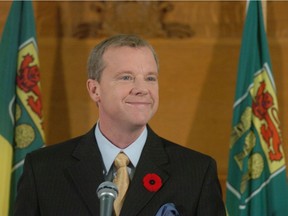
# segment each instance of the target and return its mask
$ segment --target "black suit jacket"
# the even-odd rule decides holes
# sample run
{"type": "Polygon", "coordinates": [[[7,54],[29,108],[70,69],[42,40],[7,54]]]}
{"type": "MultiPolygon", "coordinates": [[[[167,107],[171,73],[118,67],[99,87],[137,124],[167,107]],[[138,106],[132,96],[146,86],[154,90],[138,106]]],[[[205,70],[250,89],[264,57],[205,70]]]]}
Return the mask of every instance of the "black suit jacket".
{"type": "MultiPolygon", "coordinates": [[[[218,181],[215,161],[210,157],[178,145],[159,137],[148,127],[148,136],[135,172],[133,179],[130,184],[124,204],[121,213],[122,216],[154,216],[162,205],[168,203],[174,203],[181,216],[217,216],[225,216],[225,211],[220,186],[218,181]],[[156,192],[150,192],[143,185],[143,177],[149,173],[156,173],[162,180],[162,187],[156,192]]],[[[59,144],[38,150],[26,156],[23,174],[19,182],[18,189],[18,194],[15,205],[15,216],[31,216],[35,215],[60,216],[84,216],[99,215],[99,200],[96,193],[97,186],[104,181],[103,170],[103,164],[100,152],[97,145],[93,129],[87,133],[87,134],[59,144]]]]}

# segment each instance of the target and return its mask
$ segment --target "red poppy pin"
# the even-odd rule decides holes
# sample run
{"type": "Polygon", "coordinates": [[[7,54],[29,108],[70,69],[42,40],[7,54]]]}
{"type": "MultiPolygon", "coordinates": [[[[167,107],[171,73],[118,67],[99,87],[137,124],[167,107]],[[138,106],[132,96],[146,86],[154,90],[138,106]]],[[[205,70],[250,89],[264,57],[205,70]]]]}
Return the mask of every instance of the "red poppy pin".
{"type": "Polygon", "coordinates": [[[144,186],[147,190],[151,192],[155,192],[159,190],[161,188],[162,184],[162,180],[157,174],[151,173],[149,173],[144,176],[143,181],[144,186]]]}

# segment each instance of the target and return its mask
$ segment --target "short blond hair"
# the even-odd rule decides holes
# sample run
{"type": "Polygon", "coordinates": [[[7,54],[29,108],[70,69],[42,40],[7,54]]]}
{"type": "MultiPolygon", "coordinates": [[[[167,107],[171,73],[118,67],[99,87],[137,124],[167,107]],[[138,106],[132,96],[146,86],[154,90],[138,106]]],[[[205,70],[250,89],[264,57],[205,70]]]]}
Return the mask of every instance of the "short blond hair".
{"type": "Polygon", "coordinates": [[[151,51],[154,57],[156,63],[159,71],[159,61],[156,53],[153,47],[148,42],[141,38],[135,35],[131,35],[119,34],[121,35],[116,35],[106,39],[94,47],[90,53],[87,64],[88,78],[93,79],[100,81],[102,73],[105,67],[105,64],[103,60],[103,56],[106,50],[110,47],[120,47],[125,46],[137,48],[138,47],[148,47],[151,51]]]}

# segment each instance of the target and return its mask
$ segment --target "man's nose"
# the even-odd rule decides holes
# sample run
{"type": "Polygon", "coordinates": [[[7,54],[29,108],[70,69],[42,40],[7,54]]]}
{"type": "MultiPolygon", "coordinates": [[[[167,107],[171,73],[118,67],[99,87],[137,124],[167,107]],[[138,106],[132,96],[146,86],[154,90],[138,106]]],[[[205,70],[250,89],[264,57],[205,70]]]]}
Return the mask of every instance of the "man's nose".
{"type": "Polygon", "coordinates": [[[132,87],[131,93],[135,95],[144,95],[148,93],[147,82],[146,84],[145,80],[135,79],[133,89],[132,87]]]}

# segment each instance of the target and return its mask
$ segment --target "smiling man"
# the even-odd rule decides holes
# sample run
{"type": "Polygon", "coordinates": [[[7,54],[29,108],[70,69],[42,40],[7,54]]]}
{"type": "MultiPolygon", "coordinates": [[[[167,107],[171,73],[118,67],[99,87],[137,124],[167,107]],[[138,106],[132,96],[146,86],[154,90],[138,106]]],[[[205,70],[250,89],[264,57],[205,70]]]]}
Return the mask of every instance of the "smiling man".
{"type": "Polygon", "coordinates": [[[157,110],[159,101],[158,90],[159,65],[155,51],[149,43],[135,35],[117,35],[103,41],[92,50],[88,62],[88,74],[87,87],[89,95],[98,107],[99,119],[93,128],[86,134],[63,143],[38,150],[26,156],[24,172],[19,184],[15,210],[15,215],[82,215],[99,215],[100,209],[100,203],[96,191],[99,185],[105,181],[113,181],[118,187],[119,192],[114,204],[113,215],[132,216],[159,216],[163,215],[202,216],[225,216],[225,211],[215,161],[208,156],[169,141],[155,134],[147,124],[157,110]]]}
{"type": "MultiPolygon", "coordinates": [[[[143,131],[148,121],[152,118],[158,107],[158,67],[150,48],[144,46],[140,47],[116,46],[115,45],[106,49],[102,59],[104,67],[100,78],[95,80],[93,75],[94,71],[89,71],[89,78],[87,82],[88,91],[92,100],[97,103],[99,110],[99,122],[101,132],[116,146],[123,149],[127,147],[136,140],[143,131]]],[[[90,64],[94,65],[94,60],[90,59],[90,64]]]]}

